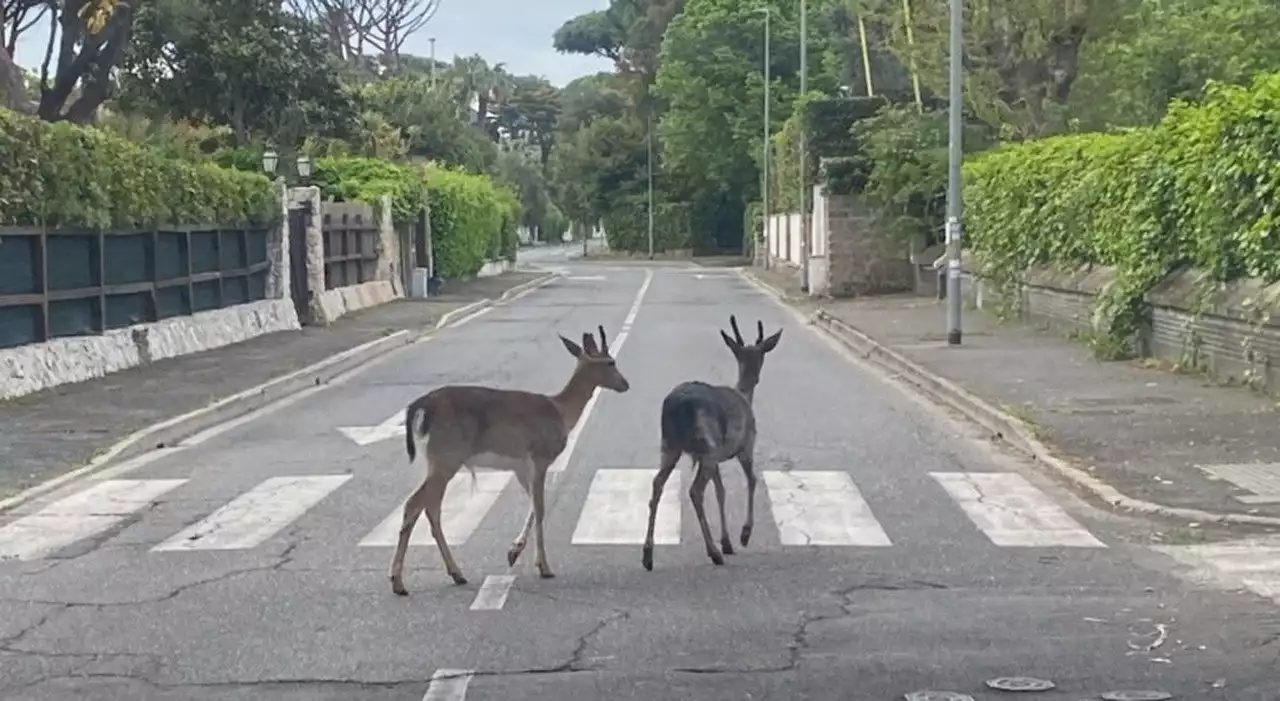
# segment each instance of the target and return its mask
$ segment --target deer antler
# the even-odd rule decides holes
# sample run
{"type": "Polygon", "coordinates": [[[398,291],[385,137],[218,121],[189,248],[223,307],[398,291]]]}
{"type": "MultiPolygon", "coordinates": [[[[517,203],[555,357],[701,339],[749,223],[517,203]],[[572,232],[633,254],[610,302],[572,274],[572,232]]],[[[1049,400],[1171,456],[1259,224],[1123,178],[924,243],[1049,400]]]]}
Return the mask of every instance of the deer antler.
{"type": "Polygon", "coordinates": [[[756,343],[757,345],[761,343],[764,339],[764,327],[762,321],[757,321],[758,337],[756,343]]]}
{"type": "Polygon", "coordinates": [[[605,331],[602,325],[598,325],[598,328],[600,336],[600,350],[603,355],[609,355],[609,350],[605,331]]]}
{"type": "Polygon", "coordinates": [[[730,322],[731,320],[731,326],[738,344],[742,346],[746,345],[737,325],[735,316],[731,314],[730,322]]]}

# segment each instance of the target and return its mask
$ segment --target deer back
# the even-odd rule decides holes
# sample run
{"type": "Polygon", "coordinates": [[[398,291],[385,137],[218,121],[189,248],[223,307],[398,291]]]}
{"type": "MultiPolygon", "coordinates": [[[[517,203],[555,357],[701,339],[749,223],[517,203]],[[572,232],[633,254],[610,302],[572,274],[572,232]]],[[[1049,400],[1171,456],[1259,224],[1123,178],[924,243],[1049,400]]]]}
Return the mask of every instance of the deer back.
{"type": "Polygon", "coordinates": [[[430,439],[450,451],[465,452],[466,457],[488,453],[514,459],[528,457],[537,459],[552,460],[564,450],[568,432],[559,408],[550,396],[533,392],[471,385],[451,385],[434,390],[429,396],[430,439]]]}

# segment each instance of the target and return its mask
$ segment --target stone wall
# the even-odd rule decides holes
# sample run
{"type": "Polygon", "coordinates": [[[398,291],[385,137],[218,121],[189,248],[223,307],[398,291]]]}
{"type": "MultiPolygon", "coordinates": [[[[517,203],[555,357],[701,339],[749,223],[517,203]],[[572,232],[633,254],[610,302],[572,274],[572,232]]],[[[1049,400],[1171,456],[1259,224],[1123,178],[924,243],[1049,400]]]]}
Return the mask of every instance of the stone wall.
{"type": "MultiPolygon", "coordinates": [[[[1244,381],[1271,392],[1280,391],[1280,313],[1270,320],[1266,310],[1280,310],[1280,283],[1268,285],[1261,280],[1247,279],[1228,284],[1195,312],[1200,295],[1200,272],[1182,269],[1169,275],[1146,294],[1146,310],[1140,330],[1133,340],[1135,349],[1144,356],[1203,370],[1222,379],[1244,381]]],[[[1021,308],[1023,319],[1064,331],[1086,334],[1094,334],[1101,324],[1093,312],[1097,296],[1116,277],[1113,270],[1103,267],[1089,267],[1069,272],[1041,268],[1028,271],[1022,290],[1021,308]]],[[[980,307],[991,305],[993,293],[966,267],[964,296],[980,307]]]]}
{"type": "Polygon", "coordinates": [[[862,199],[855,196],[831,196],[826,201],[828,269],[829,273],[827,292],[834,297],[862,296],[912,291],[915,286],[915,271],[908,258],[906,245],[885,231],[879,223],[875,214],[862,199]]]}

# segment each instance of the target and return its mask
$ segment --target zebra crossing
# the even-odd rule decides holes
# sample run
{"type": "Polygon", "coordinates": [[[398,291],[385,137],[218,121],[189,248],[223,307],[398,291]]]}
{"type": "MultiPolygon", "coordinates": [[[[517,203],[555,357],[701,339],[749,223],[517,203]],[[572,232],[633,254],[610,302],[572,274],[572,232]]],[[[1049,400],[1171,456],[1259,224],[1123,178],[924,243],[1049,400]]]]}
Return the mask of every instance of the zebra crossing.
{"type": "MultiPolygon", "coordinates": [[[[771,520],[779,545],[883,548],[895,545],[851,475],[843,471],[763,470],[757,505],[757,528],[771,520]]],[[[1104,548],[1108,547],[1044,493],[1019,474],[1003,472],[930,472],[940,495],[956,506],[990,543],[1002,548],[1104,548]]],[[[154,502],[177,497],[192,484],[190,479],[107,479],[29,513],[0,523],[0,560],[40,560],[82,540],[99,537],[134,520],[143,519],[154,502]]],[[[353,474],[271,476],[148,548],[150,553],[252,550],[289,528],[305,530],[307,514],[343,489],[353,489],[353,474]]],[[[570,543],[580,546],[638,545],[642,544],[654,471],[645,469],[597,469],[580,504],[567,507],[576,512],[570,543]]],[[[474,484],[467,473],[461,473],[446,491],[441,524],[451,544],[463,545],[492,514],[502,494],[521,489],[510,472],[476,471],[474,484]]],[[[656,519],[655,544],[676,545],[682,543],[682,512],[686,508],[685,477],[678,470],[669,477],[656,519]]],[[[397,505],[369,532],[352,534],[350,548],[394,548],[402,512],[397,505]]],[[[434,547],[428,528],[414,529],[411,545],[434,547]]]]}

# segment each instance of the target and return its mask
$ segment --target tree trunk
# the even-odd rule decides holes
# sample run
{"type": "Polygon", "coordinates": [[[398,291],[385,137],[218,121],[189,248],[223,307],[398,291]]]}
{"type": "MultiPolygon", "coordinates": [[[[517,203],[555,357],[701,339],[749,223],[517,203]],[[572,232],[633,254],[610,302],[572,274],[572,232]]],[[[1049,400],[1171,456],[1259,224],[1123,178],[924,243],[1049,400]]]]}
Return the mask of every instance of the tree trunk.
{"type": "Polygon", "coordinates": [[[0,106],[16,111],[32,115],[35,111],[35,104],[27,97],[24,76],[21,67],[16,64],[7,50],[0,46],[0,106]]]}

